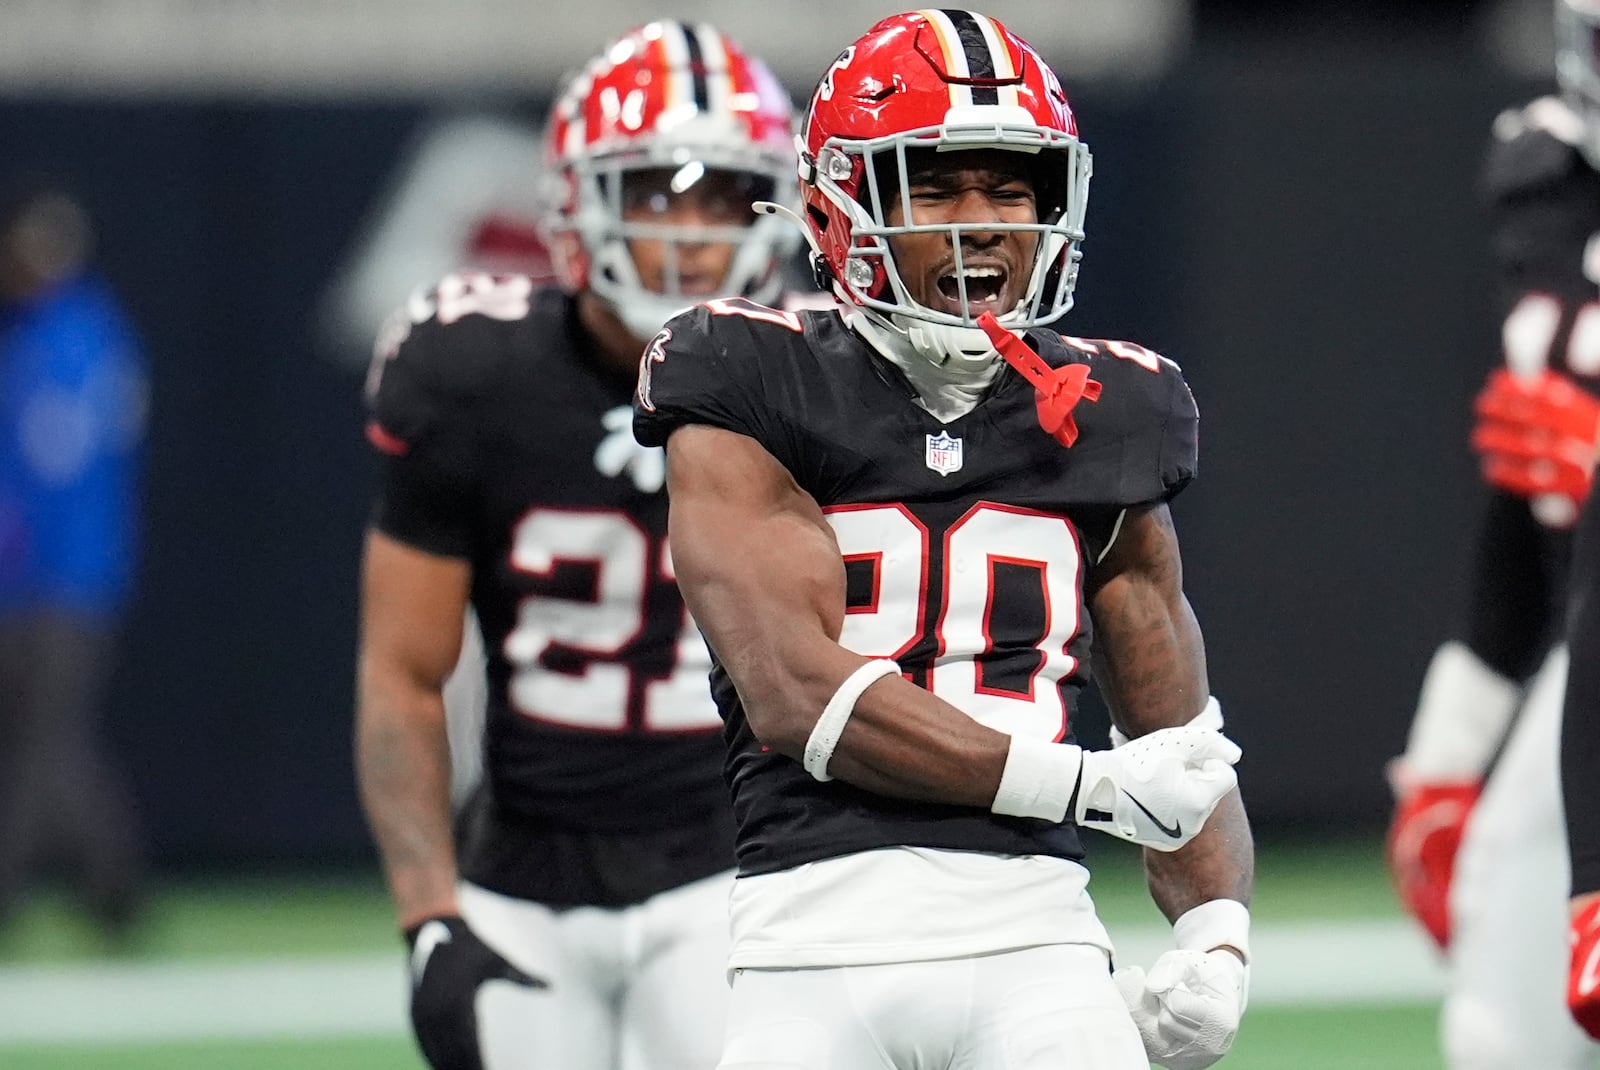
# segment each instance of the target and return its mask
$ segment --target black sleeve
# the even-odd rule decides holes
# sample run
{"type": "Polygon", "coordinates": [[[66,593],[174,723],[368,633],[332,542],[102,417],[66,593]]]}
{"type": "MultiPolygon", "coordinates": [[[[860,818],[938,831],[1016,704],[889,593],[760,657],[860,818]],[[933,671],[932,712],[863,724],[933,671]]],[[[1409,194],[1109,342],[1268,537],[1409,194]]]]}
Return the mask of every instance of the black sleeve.
{"type": "Polygon", "coordinates": [[[414,329],[387,359],[379,358],[367,391],[369,418],[367,436],[380,454],[380,468],[370,523],[379,531],[426,552],[453,557],[470,557],[472,546],[471,505],[475,491],[475,448],[471,415],[472,393],[462,378],[463,362],[451,362],[449,351],[463,341],[486,345],[486,339],[454,339],[447,329],[431,321],[414,329]]]}
{"type": "Polygon", "coordinates": [[[1556,615],[1556,584],[1544,546],[1546,534],[1532,514],[1526,500],[1502,491],[1491,494],[1481,518],[1471,578],[1468,615],[1462,639],[1483,663],[1509,680],[1524,681],[1536,671],[1551,639],[1550,626],[1556,615]]]}
{"type": "Polygon", "coordinates": [[[1565,703],[1561,750],[1561,771],[1574,895],[1600,891],[1600,496],[1590,494],[1574,540],[1568,631],[1571,659],[1565,703]]]}
{"type": "Polygon", "coordinates": [[[1198,408],[1178,364],[1141,347],[1132,350],[1140,355],[1138,360],[1118,355],[1115,348],[1129,343],[1106,342],[1104,351],[1091,360],[1092,375],[1103,384],[1099,401],[1079,407],[1084,420],[1106,421],[1116,444],[1115,460],[1107,472],[1115,481],[1102,500],[1108,504],[1127,505],[1170,501],[1194,479],[1198,463],[1198,408]]]}
{"type": "Polygon", "coordinates": [[[1183,490],[1194,478],[1198,469],[1198,407],[1190,388],[1176,364],[1163,358],[1161,367],[1168,391],[1165,419],[1163,423],[1159,472],[1163,500],[1170,500],[1183,490]]]}
{"type": "Polygon", "coordinates": [[[1088,362],[1091,378],[1102,386],[1098,399],[1082,401],[1072,410],[1081,436],[1070,449],[1075,465],[1074,496],[1080,500],[1113,507],[1168,502],[1195,478],[1198,464],[1198,408],[1178,364],[1152,351],[1129,342],[1068,337],[1036,332],[1029,336],[1046,362],[1057,368],[1066,362],[1088,362]]]}
{"type": "Polygon", "coordinates": [[[713,315],[702,305],[676,316],[648,345],[642,357],[634,408],[634,435],[645,446],[663,446],[673,430],[686,424],[708,424],[767,442],[770,418],[763,396],[760,372],[761,342],[757,334],[758,323],[741,315],[713,315]]]}
{"type": "Polygon", "coordinates": [[[1484,182],[1493,270],[1505,313],[1528,292],[1548,293],[1576,306],[1593,297],[1593,287],[1574,266],[1582,264],[1585,247],[1592,230],[1594,186],[1592,171],[1574,147],[1562,142],[1543,129],[1532,128],[1504,140],[1496,138],[1489,149],[1484,182]]]}

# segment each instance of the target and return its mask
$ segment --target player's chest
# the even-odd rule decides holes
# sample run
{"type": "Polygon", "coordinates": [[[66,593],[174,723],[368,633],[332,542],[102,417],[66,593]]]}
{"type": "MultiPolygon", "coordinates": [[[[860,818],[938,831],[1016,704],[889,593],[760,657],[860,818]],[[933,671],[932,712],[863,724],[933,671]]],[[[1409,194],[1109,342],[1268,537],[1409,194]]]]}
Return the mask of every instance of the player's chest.
{"type": "Polygon", "coordinates": [[[1085,435],[1069,453],[1040,429],[1031,392],[1010,384],[993,392],[968,413],[946,423],[919,406],[898,385],[862,378],[849,390],[815,398],[798,421],[805,429],[793,439],[785,464],[823,509],[889,501],[905,504],[943,530],[983,501],[1021,510],[1064,515],[1074,504],[1096,499],[1095,478],[1117,464],[1101,436],[1085,435]]]}
{"type": "Polygon", "coordinates": [[[577,393],[539,406],[526,406],[525,415],[509,407],[481,432],[480,532],[485,553],[495,559],[509,581],[540,586],[557,572],[561,562],[649,558],[666,536],[665,454],[660,449],[640,446],[631,435],[631,407],[623,400],[577,393]]]}

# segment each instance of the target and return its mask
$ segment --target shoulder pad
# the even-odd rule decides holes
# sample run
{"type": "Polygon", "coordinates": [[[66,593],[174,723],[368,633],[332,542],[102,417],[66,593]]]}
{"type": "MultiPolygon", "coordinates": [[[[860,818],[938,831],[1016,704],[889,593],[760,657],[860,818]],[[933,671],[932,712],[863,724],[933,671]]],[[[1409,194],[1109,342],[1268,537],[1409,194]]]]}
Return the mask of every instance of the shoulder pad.
{"type": "Polygon", "coordinates": [[[462,275],[449,276],[433,289],[420,289],[381,327],[364,391],[372,418],[388,435],[403,442],[411,442],[450,410],[487,391],[506,358],[516,351],[518,332],[533,314],[534,283],[525,276],[462,275]]]}
{"type": "Polygon", "coordinates": [[[1098,402],[1075,410],[1082,435],[1078,448],[1089,450],[1113,446],[1119,459],[1096,477],[1106,480],[1097,500],[1120,504],[1169,499],[1185,487],[1197,471],[1198,413],[1196,403],[1177,363],[1135,342],[1046,335],[1041,353],[1054,365],[1070,359],[1089,364],[1091,376],[1103,385],[1098,402]]]}
{"type": "Polygon", "coordinates": [[[1181,375],[1181,370],[1175,361],[1157,352],[1133,342],[1105,339],[1088,339],[1066,335],[1058,335],[1060,340],[1070,352],[1089,358],[1090,363],[1098,366],[1114,359],[1129,362],[1149,372],[1158,374],[1168,371],[1181,375]]]}
{"type": "Polygon", "coordinates": [[[686,423],[707,423],[759,439],[766,423],[762,363],[789,359],[791,344],[803,344],[803,315],[817,315],[770,308],[741,298],[709,300],[672,318],[646,348],[635,398],[634,436],[645,445],[663,445],[673,428],[686,423]]]}
{"type": "Polygon", "coordinates": [[[1484,176],[1485,191],[1491,200],[1498,200],[1547,186],[1573,173],[1586,165],[1577,147],[1583,136],[1583,120],[1557,97],[1542,97],[1519,110],[1508,110],[1496,118],[1484,176]]]}

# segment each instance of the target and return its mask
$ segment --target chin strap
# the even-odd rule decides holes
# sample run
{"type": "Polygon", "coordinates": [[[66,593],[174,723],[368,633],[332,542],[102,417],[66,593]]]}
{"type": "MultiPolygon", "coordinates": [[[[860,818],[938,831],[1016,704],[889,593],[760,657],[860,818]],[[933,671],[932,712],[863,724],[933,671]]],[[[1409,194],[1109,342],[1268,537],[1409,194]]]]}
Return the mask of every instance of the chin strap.
{"type": "Polygon", "coordinates": [[[978,324],[987,335],[1003,359],[1035,386],[1037,414],[1041,427],[1064,447],[1072,447],[1079,434],[1072,411],[1080,399],[1095,402],[1101,394],[1103,384],[1090,378],[1087,364],[1072,364],[1052,369],[1020,336],[1001,325],[992,313],[986,311],[978,320],[978,324]]]}

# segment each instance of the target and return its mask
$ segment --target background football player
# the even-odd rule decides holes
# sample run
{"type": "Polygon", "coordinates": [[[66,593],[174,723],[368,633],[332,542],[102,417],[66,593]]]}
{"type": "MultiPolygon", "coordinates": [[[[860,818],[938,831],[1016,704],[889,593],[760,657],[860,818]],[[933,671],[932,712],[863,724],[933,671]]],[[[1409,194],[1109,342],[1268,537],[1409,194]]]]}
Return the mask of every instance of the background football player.
{"type": "Polygon", "coordinates": [[[719,294],[777,300],[782,259],[795,245],[782,221],[753,214],[752,201],[794,201],[792,106],[765,66],[709,26],[660,20],[614,41],[564,88],[547,123],[549,172],[555,178],[548,235],[564,284],[540,289],[524,276],[456,275],[413,299],[380,337],[367,387],[382,471],[365,553],[357,731],[360,789],[412,955],[412,1019],[422,1050],[437,1070],[480,1066],[498,1067],[705,1068],[720,1048],[726,1000],[726,900],[734,853],[716,711],[706,690],[707,652],[678,595],[667,545],[663,455],[633,442],[629,400],[643,344],[675,310],[719,294]],[[483,779],[451,829],[443,683],[456,660],[469,599],[484,632],[489,695],[483,779]]]}
{"type": "Polygon", "coordinates": [[[732,899],[734,988],[724,1069],[847,1070],[930,1066],[1206,1067],[1230,1047],[1245,1004],[1252,846],[1230,764],[1240,752],[1221,732],[1166,502],[1194,475],[1197,411],[1177,366],[1138,345],[1068,339],[1043,328],[1071,306],[1091,162],[1060,84],[1033,48],[977,12],[928,10],[888,17],[844,51],[818,84],[805,123],[800,175],[815,263],[847,310],[797,314],[740,302],[711,302],[669,322],[642,362],[634,428],[643,442],[666,443],[675,568],[715,656],[713,690],[726,719],[741,868],[732,899]],[[1109,971],[1110,944],[1089,897],[1078,825],[1148,845],[1151,894],[1174,923],[1177,945],[1150,973],[1109,971]],[[1099,679],[1127,741],[1121,749],[1088,753],[1066,742],[1092,641],[1099,679]]]}
{"type": "Polygon", "coordinates": [[[1600,774],[1600,653],[1600,498],[1590,494],[1575,537],[1569,627],[1572,664],[1565,697],[1561,746],[1561,769],[1571,871],[1570,898],[1570,955],[1566,1002],[1574,1018],[1589,1036],[1600,1042],[1600,774]]]}
{"type": "Polygon", "coordinates": [[[1466,628],[1437,650],[1427,671],[1404,755],[1391,768],[1398,801],[1388,840],[1389,859],[1402,900],[1449,957],[1449,986],[1441,1024],[1447,1063],[1453,1070],[1596,1066],[1597,1052],[1563,1011],[1568,872],[1557,764],[1561,702],[1568,662],[1561,623],[1571,524],[1589,491],[1600,413],[1600,201],[1600,76],[1596,70],[1600,6],[1590,0],[1557,0],[1557,71],[1565,99],[1546,97],[1497,119],[1486,169],[1494,263],[1505,301],[1502,368],[1493,371],[1478,397],[1472,442],[1491,492],[1481,521],[1466,628]]]}

